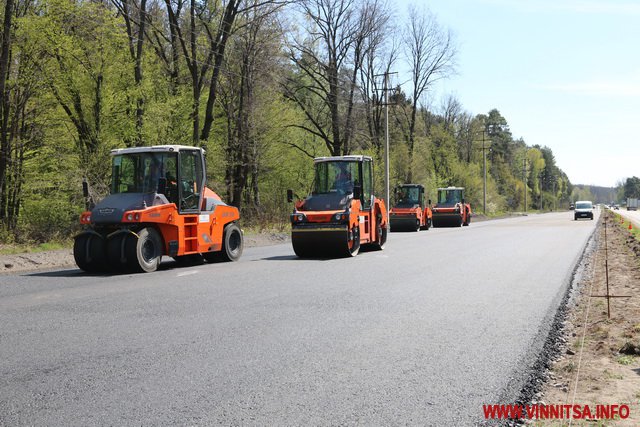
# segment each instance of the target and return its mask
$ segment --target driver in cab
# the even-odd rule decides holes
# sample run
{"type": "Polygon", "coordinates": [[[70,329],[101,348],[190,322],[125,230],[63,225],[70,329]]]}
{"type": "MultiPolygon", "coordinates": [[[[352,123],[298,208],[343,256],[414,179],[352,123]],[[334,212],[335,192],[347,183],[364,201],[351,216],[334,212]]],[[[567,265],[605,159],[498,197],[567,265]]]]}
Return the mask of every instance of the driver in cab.
{"type": "Polygon", "coordinates": [[[334,189],[348,193],[353,192],[353,184],[351,174],[347,169],[347,164],[343,163],[338,163],[338,170],[337,170],[334,182],[334,189]]]}

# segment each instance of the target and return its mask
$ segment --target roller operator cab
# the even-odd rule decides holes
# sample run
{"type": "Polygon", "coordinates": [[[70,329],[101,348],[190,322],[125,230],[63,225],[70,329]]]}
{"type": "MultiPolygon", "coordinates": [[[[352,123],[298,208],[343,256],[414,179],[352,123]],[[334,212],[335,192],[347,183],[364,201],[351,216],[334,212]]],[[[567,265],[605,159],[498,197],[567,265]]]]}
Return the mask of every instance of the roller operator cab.
{"type": "MultiPolygon", "coordinates": [[[[361,247],[366,245],[376,249],[383,249],[387,236],[387,219],[384,201],[374,196],[373,181],[373,163],[370,157],[358,155],[353,156],[323,157],[314,159],[315,175],[312,192],[306,199],[297,201],[290,217],[292,225],[292,242],[294,251],[299,257],[340,256],[348,257],[357,255],[361,247]]],[[[293,192],[289,189],[288,196],[289,201],[293,202],[293,192]]]]}
{"type": "Polygon", "coordinates": [[[394,204],[389,214],[391,232],[403,230],[417,231],[421,229],[429,229],[432,223],[431,199],[425,203],[425,191],[423,186],[419,184],[404,184],[395,188],[394,194],[395,198],[394,204]]]}
{"type": "Polygon", "coordinates": [[[83,213],[80,220],[86,229],[74,238],[74,257],[78,267],[87,272],[125,271],[142,272],[151,272],[157,269],[163,256],[169,256],[182,263],[197,263],[220,260],[235,261],[241,256],[243,248],[243,235],[237,224],[239,213],[237,208],[226,205],[215,192],[205,186],[206,175],[205,154],[201,148],[173,145],[119,149],[112,151],[112,178],[110,195],[98,203],[94,208],[83,213]]]}
{"type": "Polygon", "coordinates": [[[464,195],[464,188],[460,187],[447,187],[445,188],[438,188],[438,198],[437,203],[433,208],[433,224],[435,227],[450,226],[468,226],[471,221],[471,217],[472,213],[470,204],[465,202],[464,195]]]}

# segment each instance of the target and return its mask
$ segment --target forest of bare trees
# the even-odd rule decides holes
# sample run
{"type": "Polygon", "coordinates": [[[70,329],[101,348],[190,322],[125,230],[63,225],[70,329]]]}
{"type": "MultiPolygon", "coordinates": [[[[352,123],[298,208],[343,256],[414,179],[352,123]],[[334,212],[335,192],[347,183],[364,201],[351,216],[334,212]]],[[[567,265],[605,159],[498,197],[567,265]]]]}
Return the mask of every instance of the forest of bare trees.
{"type": "MultiPolygon", "coordinates": [[[[0,240],[9,241],[64,239],[72,235],[83,207],[81,184],[86,179],[95,199],[108,193],[110,167],[109,152],[113,148],[165,144],[199,145],[207,149],[209,183],[225,200],[241,208],[245,224],[268,225],[285,223],[288,209],[284,194],[287,187],[303,195],[311,185],[312,156],[364,153],[376,158],[377,172],[382,171],[385,109],[388,105],[392,185],[409,181],[424,184],[432,196],[439,185],[465,185],[469,201],[481,210],[483,183],[483,137],[487,146],[487,213],[522,210],[526,192],[529,210],[569,201],[573,188],[548,147],[528,146],[524,140],[513,138],[507,119],[497,109],[487,112],[469,112],[452,94],[436,99],[434,85],[457,72],[458,45],[452,32],[432,12],[418,5],[400,13],[394,3],[376,0],[4,0],[0,53],[0,240]]],[[[376,172],[376,185],[381,189],[382,177],[376,172]]]]}

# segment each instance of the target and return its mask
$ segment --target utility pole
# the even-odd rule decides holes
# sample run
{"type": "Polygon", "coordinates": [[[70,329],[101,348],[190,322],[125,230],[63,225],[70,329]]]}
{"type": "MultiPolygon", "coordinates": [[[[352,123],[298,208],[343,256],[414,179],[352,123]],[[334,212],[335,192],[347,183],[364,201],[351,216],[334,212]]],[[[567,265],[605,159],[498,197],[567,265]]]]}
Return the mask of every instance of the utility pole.
{"type": "MultiPolygon", "coordinates": [[[[389,105],[388,94],[389,90],[388,83],[389,75],[393,74],[397,74],[397,72],[388,72],[388,71],[382,74],[374,75],[374,77],[384,76],[383,90],[384,94],[385,116],[385,143],[384,152],[385,162],[384,166],[385,172],[384,182],[385,188],[384,196],[387,218],[389,217],[390,201],[390,190],[389,157],[389,105]]],[[[387,223],[387,227],[389,227],[389,220],[387,223]]]]}
{"type": "Polygon", "coordinates": [[[543,187],[542,189],[543,181],[543,174],[541,173],[539,177],[540,183],[540,213],[544,212],[543,211],[543,187]]]}
{"type": "Polygon", "coordinates": [[[389,104],[388,99],[388,81],[389,73],[385,71],[384,76],[384,83],[385,105],[385,202],[387,223],[387,227],[389,230],[389,223],[390,225],[389,216],[390,197],[389,172],[389,113],[388,108],[389,104]]]}
{"type": "Polygon", "coordinates": [[[483,133],[483,149],[482,147],[483,153],[483,205],[483,212],[485,216],[486,214],[486,183],[487,179],[486,172],[486,153],[485,144],[484,131],[483,133]]]}
{"type": "Polygon", "coordinates": [[[527,159],[525,156],[523,159],[523,174],[524,194],[524,212],[526,215],[527,211],[527,194],[528,190],[527,185],[527,159]]]}
{"type": "MultiPolygon", "coordinates": [[[[483,212],[486,216],[486,197],[487,181],[486,158],[486,150],[491,151],[491,148],[485,146],[485,133],[489,133],[488,132],[487,128],[482,130],[482,141],[483,163],[483,212]]],[[[487,142],[491,142],[490,140],[486,140],[487,142]]]]}
{"type": "Polygon", "coordinates": [[[556,177],[554,176],[552,176],[553,190],[553,210],[554,212],[557,208],[556,203],[556,195],[557,197],[556,190],[556,177]]]}

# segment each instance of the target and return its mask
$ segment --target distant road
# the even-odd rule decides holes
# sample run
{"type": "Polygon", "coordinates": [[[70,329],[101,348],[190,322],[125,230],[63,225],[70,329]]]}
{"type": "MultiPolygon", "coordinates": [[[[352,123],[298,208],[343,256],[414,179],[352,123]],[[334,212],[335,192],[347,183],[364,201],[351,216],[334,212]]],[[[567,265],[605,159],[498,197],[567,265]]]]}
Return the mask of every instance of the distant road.
{"type": "Polygon", "coordinates": [[[288,244],[248,249],[240,262],[178,269],[171,264],[151,275],[89,276],[70,270],[0,277],[0,425],[345,425],[472,425],[482,420],[482,404],[513,402],[540,347],[575,266],[597,221],[573,221],[573,212],[556,213],[474,223],[470,227],[437,229],[415,233],[392,233],[384,252],[365,252],[352,259],[298,260],[288,244]]]}
{"type": "Polygon", "coordinates": [[[626,208],[621,208],[618,210],[613,210],[612,212],[619,214],[628,219],[632,222],[635,227],[640,227],[640,212],[639,210],[633,211],[627,211],[626,208]]]}

